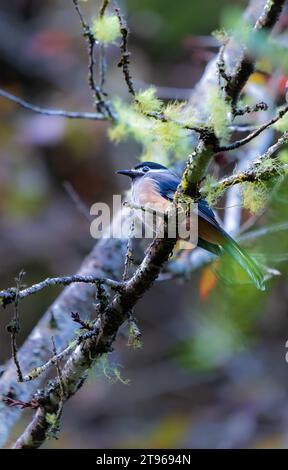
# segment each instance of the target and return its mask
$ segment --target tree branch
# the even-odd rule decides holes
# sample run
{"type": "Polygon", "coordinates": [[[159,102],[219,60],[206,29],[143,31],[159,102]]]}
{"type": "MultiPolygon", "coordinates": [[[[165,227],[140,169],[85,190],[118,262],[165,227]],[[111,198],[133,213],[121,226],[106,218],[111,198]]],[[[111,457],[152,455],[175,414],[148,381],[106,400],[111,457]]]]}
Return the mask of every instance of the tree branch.
{"type": "MultiPolygon", "coordinates": [[[[71,312],[76,311],[85,318],[95,314],[95,283],[73,283],[65,289],[49,308],[35,327],[18,352],[21,359],[21,366],[23,370],[29,371],[43,365],[50,356],[51,335],[54,335],[58,350],[64,350],[69,342],[75,338],[75,324],[71,318],[71,312]]],[[[91,276],[95,279],[101,279],[106,277],[108,273],[114,277],[120,279],[123,267],[123,261],[126,249],[126,241],[121,239],[102,238],[84,261],[77,275],[86,277],[91,276]]],[[[39,379],[24,383],[18,383],[14,362],[10,361],[6,365],[5,370],[0,379],[0,396],[16,399],[28,402],[39,387],[39,379]]],[[[0,403],[0,448],[8,437],[11,428],[19,417],[21,410],[17,407],[8,407],[0,403]]],[[[125,222],[128,211],[123,210],[113,220],[113,232],[125,222]]]]}
{"type": "Polygon", "coordinates": [[[48,278],[40,282],[22,290],[17,293],[16,289],[12,288],[5,290],[0,291],[0,299],[2,299],[4,306],[15,301],[16,298],[21,299],[36,293],[43,289],[51,286],[60,285],[66,286],[75,283],[84,283],[95,284],[99,282],[106,285],[112,289],[115,290],[121,289],[122,283],[106,278],[102,278],[91,276],[72,275],[74,276],[67,276],[51,278],[48,278]]]}
{"type": "Polygon", "coordinates": [[[276,165],[268,168],[260,165],[267,159],[273,156],[283,145],[287,144],[288,140],[288,132],[285,132],[283,135],[274,145],[270,146],[266,152],[257,158],[253,163],[246,171],[233,175],[224,178],[215,184],[215,189],[225,190],[230,187],[239,184],[246,182],[266,181],[286,172],[287,172],[288,168],[288,164],[276,165]]]}
{"type": "Polygon", "coordinates": [[[56,412],[61,403],[66,401],[79,389],[86,377],[87,370],[92,367],[99,356],[110,352],[119,328],[127,319],[130,312],[141,297],[150,288],[160,272],[163,265],[168,259],[177,240],[169,238],[160,239],[156,238],[150,246],[147,253],[140,266],[130,280],[125,283],[122,290],[116,296],[97,320],[95,326],[95,334],[81,345],[77,346],[65,364],[61,374],[62,386],[65,391],[64,396],[60,389],[60,381],[56,379],[53,386],[41,394],[41,404],[33,420],[16,442],[14,448],[37,448],[45,441],[49,430],[47,426],[47,413],[56,412]]]}
{"type": "Polygon", "coordinates": [[[0,96],[1,96],[19,105],[24,108],[39,114],[50,116],[54,116],[63,117],[70,119],[77,119],[98,120],[108,120],[102,113],[88,112],[77,112],[55,109],[49,109],[36,106],[20,98],[1,89],[0,90],[0,96]]]}
{"type": "MultiPolygon", "coordinates": [[[[100,86],[96,85],[95,74],[95,64],[94,51],[96,43],[96,40],[92,32],[90,27],[86,21],[79,5],[79,0],[72,0],[76,11],[79,17],[81,25],[83,31],[83,35],[87,42],[88,48],[88,82],[94,98],[94,103],[98,112],[103,113],[107,119],[114,120],[115,118],[114,112],[113,112],[109,103],[105,99],[104,94],[102,88],[104,84],[105,78],[105,51],[102,44],[100,44],[100,86]]],[[[107,0],[103,0],[102,6],[100,8],[99,16],[102,17],[105,13],[105,11],[109,3],[107,0]]]]}
{"type": "Polygon", "coordinates": [[[122,37],[122,41],[120,45],[121,55],[121,59],[117,66],[122,68],[125,81],[129,92],[133,96],[135,96],[135,91],[132,78],[130,71],[130,58],[131,54],[128,48],[128,41],[129,31],[126,22],[121,14],[120,8],[115,1],[115,12],[118,18],[119,22],[121,35],[122,37]]]}
{"type": "Polygon", "coordinates": [[[252,140],[258,136],[264,131],[270,127],[283,117],[288,111],[288,105],[286,105],[286,106],[279,110],[276,116],[270,120],[266,123],[259,127],[254,131],[244,138],[230,144],[222,146],[218,146],[217,151],[225,151],[234,150],[248,143],[252,140]]]}
{"type": "MultiPolygon", "coordinates": [[[[254,70],[254,60],[249,55],[249,51],[242,52],[242,57],[234,69],[226,86],[226,98],[230,100],[234,110],[236,110],[237,101],[244,86],[253,72],[254,70]]],[[[271,30],[277,21],[282,10],[285,0],[266,0],[263,10],[256,22],[254,26],[254,35],[260,30],[271,30]]]]}

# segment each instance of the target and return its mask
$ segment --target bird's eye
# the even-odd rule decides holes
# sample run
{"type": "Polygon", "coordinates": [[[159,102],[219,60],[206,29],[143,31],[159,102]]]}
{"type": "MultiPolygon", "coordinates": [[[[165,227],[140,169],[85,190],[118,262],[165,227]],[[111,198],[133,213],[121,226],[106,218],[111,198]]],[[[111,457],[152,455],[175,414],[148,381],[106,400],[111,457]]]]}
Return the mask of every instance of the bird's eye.
{"type": "Polygon", "coordinates": [[[146,173],[147,172],[151,169],[147,166],[144,166],[142,169],[142,171],[146,173]]]}

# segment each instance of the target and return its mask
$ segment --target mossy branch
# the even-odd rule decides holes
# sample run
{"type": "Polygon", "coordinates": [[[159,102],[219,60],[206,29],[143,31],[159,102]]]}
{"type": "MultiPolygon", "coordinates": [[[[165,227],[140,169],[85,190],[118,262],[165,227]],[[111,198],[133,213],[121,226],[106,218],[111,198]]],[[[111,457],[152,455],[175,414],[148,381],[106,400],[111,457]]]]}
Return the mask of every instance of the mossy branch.
{"type": "MultiPolygon", "coordinates": [[[[232,186],[248,182],[251,183],[268,181],[276,177],[286,174],[288,169],[288,164],[275,161],[274,154],[284,145],[288,143],[288,132],[285,132],[274,145],[270,146],[266,152],[257,158],[247,170],[224,178],[218,182],[211,186],[211,190],[217,192],[220,196],[227,189],[232,186]]],[[[203,189],[199,191],[205,196],[205,192],[203,189]]]]}

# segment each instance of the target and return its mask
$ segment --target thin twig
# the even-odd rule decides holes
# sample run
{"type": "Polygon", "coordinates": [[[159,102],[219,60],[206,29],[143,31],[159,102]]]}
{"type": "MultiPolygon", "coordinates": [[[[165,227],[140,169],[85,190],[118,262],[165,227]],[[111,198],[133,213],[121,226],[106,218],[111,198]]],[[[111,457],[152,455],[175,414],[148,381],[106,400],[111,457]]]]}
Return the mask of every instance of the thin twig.
{"type": "Polygon", "coordinates": [[[17,372],[18,382],[23,382],[23,376],[21,368],[18,357],[17,336],[20,330],[19,312],[19,308],[20,290],[22,286],[22,280],[25,275],[25,272],[21,270],[17,278],[15,278],[16,284],[14,303],[14,314],[13,318],[11,322],[7,327],[7,331],[11,334],[11,343],[12,357],[15,364],[16,370],[17,372]]]}
{"type": "Polygon", "coordinates": [[[83,320],[78,312],[71,312],[71,317],[74,322],[80,325],[80,329],[85,330],[92,331],[93,329],[92,323],[86,320],[83,320]]]}
{"type": "Polygon", "coordinates": [[[134,220],[133,217],[133,213],[131,218],[127,242],[127,248],[125,256],[124,267],[123,275],[122,276],[122,280],[125,281],[128,279],[129,275],[129,269],[131,265],[133,262],[132,241],[133,234],[135,226],[134,220]]]}
{"type": "Polygon", "coordinates": [[[79,5],[79,1],[77,0],[72,0],[76,11],[79,17],[82,28],[84,31],[87,27],[87,26],[86,22],[82,13],[82,11],[79,5]]]}
{"type": "Polygon", "coordinates": [[[288,171],[288,164],[276,165],[273,168],[269,167],[268,170],[265,166],[261,167],[261,163],[267,159],[273,156],[282,146],[288,142],[288,132],[285,132],[278,140],[276,143],[269,147],[267,151],[256,159],[253,163],[246,171],[223,178],[222,180],[215,184],[215,188],[225,190],[230,187],[239,184],[246,182],[264,181],[280,175],[288,171]]]}
{"type": "Polygon", "coordinates": [[[57,353],[57,351],[55,341],[53,335],[51,338],[53,350],[53,354],[56,359],[55,360],[55,364],[58,377],[61,395],[62,399],[64,398],[65,392],[65,387],[63,382],[61,370],[60,365],[60,361],[59,356],[57,353]]]}
{"type": "Polygon", "coordinates": [[[180,128],[188,130],[193,131],[199,134],[204,137],[210,132],[211,134],[211,129],[207,126],[200,126],[202,127],[193,126],[189,124],[185,124],[176,120],[167,118],[164,114],[157,112],[149,112],[144,114],[147,116],[165,123],[171,122],[178,125],[180,128]]]}
{"type": "MultiPolygon", "coordinates": [[[[100,90],[104,96],[108,96],[107,95],[104,90],[104,88],[106,77],[107,67],[106,52],[105,45],[101,43],[99,45],[99,84],[100,90]]],[[[110,2],[110,0],[103,0],[102,4],[99,11],[99,17],[102,19],[108,6],[110,2]]]]}
{"type": "Polygon", "coordinates": [[[235,109],[234,113],[234,117],[239,116],[243,116],[243,115],[252,113],[260,111],[266,111],[268,110],[268,106],[267,103],[260,101],[262,102],[257,103],[254,105],[248,105],[242,108],[239,108],[235,109]]]}
{"type": "Polygon", "coordinates": [[[228,127],[230,131],[235,132],[251,132],[256,130],[257,128],[258,130],[258,126],[254,125],[229,125],[228,127]]]}
{"type": "MultiPolygon", "coordinates": [[[[124,284],[122,292],[116,295],[114,299],[110,302],[102,316],[98,316],[98,334],[91,332],[86,332],[90,337],[89,341],[84,341],[76,347],[71,356],[66,362],[62,370],[62,376],[65,387],[65,401],[79,389],[87,375],[87,370],[94,364],[96,359],[102,355],[110,351],[120,326],[126,321],[129,314],[133,309],[141,296],[150,288],[159,274],[163,265],[169,258],[176,242],[176,239],[164,238],[166,239],[155,239],[150,246],[148,251],[140,266],[132,277],[124,284]]],[[[13,448],[34,448],[38,447],[46,440],[49,429],[46,423],[46,409],[52,406],[56,408],[60,401],[59,385],[59,381],[55,380],[53,386],[43,392],[46,406],[39,409],[31,422],[15,444],[13,448]]]]}
{"type": "Polygon", "coordinates": [[[131,54],[128,48],[128,41],[129,31],[126,22],[123,17],[120,10],[118,4],[114,1],[115,7],[115,12],[118,18],[119,22],[121,35],[122,37],[122,41],[120,45],[121,55],[121,59],[117,66],[122,68],[124,77],[129,93],[133,96],[135,96],[135,91],[131,74],[130,69],[130,58],[131,54]]]}
{"type": "Polygon", "coordinates": [[[67,276],[51,278],[48,278],[40,282],[22,290],[21,290],[16,294],[16,290],[12,288],[5,290],[0,291],[0,297],[5,305],[15,301],[17,294],[19,299],[21,299],[36,293],[43,289],[51,286],[60,285],[66,286],[75,283],[89,283],[94,284],[98,282],[106,285],[114,290],[121,290],[123,283],[106,278],[102,278],[91,276],[86,276],[75,275],[71,276],[67,276]]]}
{"type": "Polygon", "coordinates": [[[21,400],[14,399],[8,396],[5,397],[4,396],[2,400],[7,406],[12,407],[18,407],[21,409],[25,409],[29,408],[36,409],[39,407],[39,404],[36,399],[33,399],[29,402],[25,402],[21,400]]]}
{"type": "MultiPolygon", "coordinates": [[[[148,205],[141,205],[134,203],[130,201],[124,201],[123,204],[124,207],[128,207],[132,209],[139,210],[140,210],[143,212],[147,212],[160,217],[165,217],[163,216],[167,215],[167,211],[161,211],[148,205]]],[[[0,293],[1,295],[1,291],[0,293]]]]}
{"type": "Polygon", "coordinates": [[[70,182],[66,181],[63,184],[63,185],[67,193],[75,205],[75,206],[78,210],[84,217],[90,224],[92,220],[92,218],[88,208],[79,195],[75,190],[70,182]]]}
{"type": "MultiPolygon", "coordinates": [[[[98,111],[106,116],[106,119],[114,120],[115,116],[111,108],[109,103],[105,100],[101,89],[96,83],[94,72],[95,67],[94,50],[96,44],[96,40],[91,30],[82,13],[78,0],[72,0],[77,13],[78,14],[83,32],[83,35],[86,40],[88,47],[88,81],[89,85],[94,97],[94,103],[98,111]]],[[[107,2],[105,0],[103,4],[104,6],[107,2]]],[[[106,5],[104,9],[105,10],[107,5],[106,5]]]]}
{"type": "Polygon", "coordinates": [[[27,374],[23,376],[23,382],[29,382],[36,379],[38,377],[46,371],[47,369],[56,364],[56,361],[59,361],[63,359],[68,356],[72,350],[76,347],[79,342],[79,337],[78,339],[71,342],[64,350],[50,358],[46,363],[38,367],[33,369],[27,374]]]}
{"type": "Polygon", "coordinates": [[[67,118],[72,119],[76,119],[99,120],[107,120],[103,113],[87,112],[77,112],[55,109],[49,109],[36,106],[12,94],[0,89],[0,96],[4,97],[13,102],[14,102],[24,108],[34,112],[40,114],[48,116],[54,116],[67,118]]]}
{"type": "Polygon", "coordinates": [[[96,284],[97,295],[97,299],[99,302],[99,311],[100,315],[102,315],[107,307],[109,303],[109,296],[105,288],[105,285],[99,281],[96,281],[95,286],[96,284]]]}
{"type": "Polygon", "coordinates": [[[227,151],[236,149],[248,143],[252,140],[258,136],[264,131],[270,127],[283,117],[288,111],[288,105],[286,105],[286,106],[280,109],[275,117],[268,121],[244,138],[230,144],[222,146],[218,146],[216,150],[219,152],[220,151],[227,151]]]}

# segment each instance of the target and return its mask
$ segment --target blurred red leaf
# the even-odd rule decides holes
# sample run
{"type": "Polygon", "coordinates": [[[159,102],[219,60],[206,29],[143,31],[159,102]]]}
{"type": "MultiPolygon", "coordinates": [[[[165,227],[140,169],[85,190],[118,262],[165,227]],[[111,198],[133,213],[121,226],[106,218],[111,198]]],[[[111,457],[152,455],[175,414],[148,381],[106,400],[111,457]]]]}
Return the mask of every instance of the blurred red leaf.
{"type": "Polygon", "coordinates": [[[206,301],[212,291],[215,287],[217,283],[217,278],[215,274],[211,268],[210,267],[206,267],[202,272],[200,279],[199,286],[199,295],[202,302],[206,301]]]}

